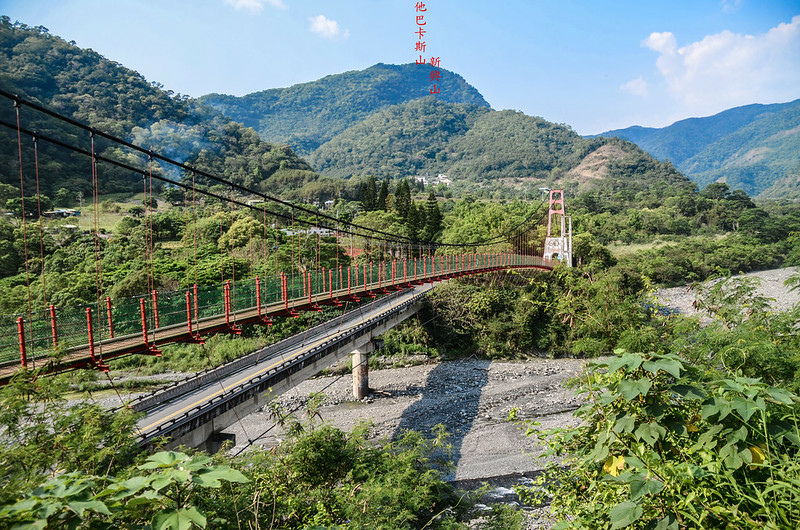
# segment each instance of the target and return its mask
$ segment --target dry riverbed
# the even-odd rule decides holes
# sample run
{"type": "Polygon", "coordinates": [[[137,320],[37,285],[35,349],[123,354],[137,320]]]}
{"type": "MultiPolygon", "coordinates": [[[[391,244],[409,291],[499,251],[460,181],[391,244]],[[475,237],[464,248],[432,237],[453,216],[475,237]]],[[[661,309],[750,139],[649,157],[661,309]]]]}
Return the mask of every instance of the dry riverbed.
{"type": "MultiPolygon", "coordinates": [[[[543,450],[520,427],[507,421],[509,410],[517,407],[520,418],[537,420],[545,428],[575,424],[572,412],[582,401],[562,384],[581,372],[585,361],[573,359],[535,359],[514,361],[463,360],[375,370],[369,376],[372,394],[358,402],[352,398],[352,380],[350,375],[318,377],[301,383],[277,399],[285,410],[297,409],[300,415],[310,394],[320,392],[326,396],[319,411],[322,420],[347,431],[361,421],[370,421],[375,439],[389,439],[408,428],[428,433],[435,424],[443,424],[452,437],[456,467],[450,479],[466,489],[474,489],[488,482],[493,488],[485,498],[487,504],[502,502],[511,504],[519,501],[510,486],[528,483],[544,465],[536,456],[543,450]]],[[[236,436],[235,452],[251,443],[255,446],[271,447],[280,443],[285,434],[275,424],[268,412],[258,412],[245,417],[224,432],[236,436]]],[[[797,267],[749,274],[761,280],[760,294],[774,300],[773,307],[778,310],[786,310],[800,301],[800,292],[790,293],[782,282],[797,271],[797,267]]],[[[692,305],[695,293],[686,286],[660,290],[657,297],[671,311],[697,315],[692,305]]],[[[528,528],[550,528],[546,508],[528,508],[528,528]]],[[[425,363],[425,357],[409,360],[425,363]]]]}
{"type": "MultiPolygon", "coordinates": [[[[349,429],[364,419],[374,425],[373,433],[376,438],[389,439],[406,428],[428,433],[435,424],[444,424],[451,435],[456,468],[450,479],[467,489],[474,489],[487,481],[493,488],[485,499],[487,503],[502,502],[512,503],[518,500],[509,486],[526,483],[544,466],[536,457],[541,451],[532,438],[526,437],[523,428],[507,421],[510,410],[517,407],[520,418],[537,420],[545,428],[575,424],[571,413],[582,401],[562,384],[582,371],[583,361],[574,359],[537,359],[515,362],[470,359],[372,371],[369,376],[372,393],[360,402],[352,398],[352,380],[349,375],[321,377],[305,381],[278,398],[283,408],[302,410],[310,393],[321,392],[326,396],[320,411],[322,420],[342,429],[349,429]]],[[[225,431],[235,435],[240,448],[249,438],[257,446],[271,447],[279,443],[284,434],[274,424],[268,412],[259,412],[246,417],[225,431]]],[[[550,528],[542,510],[531,510],[530,528],[550,528]]]]}

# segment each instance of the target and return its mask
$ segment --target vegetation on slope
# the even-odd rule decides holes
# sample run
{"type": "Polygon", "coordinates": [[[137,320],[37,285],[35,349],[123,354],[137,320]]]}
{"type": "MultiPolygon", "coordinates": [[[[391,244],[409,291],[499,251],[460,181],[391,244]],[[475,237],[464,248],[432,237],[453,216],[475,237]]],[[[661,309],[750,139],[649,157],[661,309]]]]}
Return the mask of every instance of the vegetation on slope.
{"type": "Polygon", "coordinates": [[[800,120],[800,99],[789,103],[765,105],[756,104],[730,109],[709,117],[682,120],[662,129],[635,127],[605,132],[602,136],[615,136],[632,141],[657,158],[670,160],[678,168],[702,187],[716,181],[725,182],[734,189],[742,189],[749,194],[776,197],[797,194],[797,189],[780,186],[765,193],[774,184],[800,171],[800,160],[797,155],[800,150],[800,130],[796,127],[800,120]]]}
{"type": "Polygon", "coordinates": [[[447,104],[432,97],[386,108],[354,125],[317,149],[309,161],[324,174],[341,177],[372,173],[394,177],[445,174],[453,180],[455,193],[468,192],[480,197],[538,195],[538,187],[565,187],[572,194],[591,189],[603,189],[610,193],[620,190],[630,193],[653,191],[661,196],[671,188],[689,189],[694,186],[670,164],[655,160],[633,144],[617,139],[583,139],[568,127],[513,111],[491,111],[481,107],[447,104]],[[600,149],[610,146],[601,165],[586,171],[580,164],[600,149]]]}
{"type": "MultiPolygon", "coordinates": [[[[414,64],[394,65],[380,63],[366,69],[327,76],[319,80],[283,88],[266,90],[240,97],[216,94],[204,96],[198,99],[230,117],[256,130],[265,141],[288,144],[301,153],[308,154],[347,128],[386,107],[430,96],[430,67],[414,64]]],[[[487,107],[489,106],[477,90],[456,73],[440,68],[441,79],[437,84],[440,89],[439,100],[446,102],[487,107]]]]}
{"type": "MultiPolygon", "coordinates": [[[[299,189],[305,184],[316,182],[319,177],[288,148],[266,144],[252,131],[205,106],[161,89],[157,83],[150,83],[139,74],[90,50],[85,50],[48,33],[46,28],[14,23],[4,16],[0,21],[0,89],[27,99],[105,132],[239,183],[274,193],[299,189]]],[[[85,197],[91,197],[90,166],[84,158],[41,142],[39,157],[40,191],[52,199],[61,188],[75,201],[78,191],[85,197]]],[[[21,122],[23,127],[88,150],[90,146],[89,135],[26,108],[21,108],[21,122]]],[[[19,185],[19,166],[15,131],[3,127],[0,131],[0,183],[19,185]]],[[[101,193],[133,193],[141,188],[141,175],[101,167],[101,193]]],[[[99,154],[146,166],[144,157],[112,147],[101,138],[96,138],[95,151],[99,154]]],[[[35,189],[33,155],[23,158],[26,191],[35,189]]],[[[16,123],[14,107],[8,100],[0,110],[0,120],[16,123]]],[[[177,179],[182,175],[170,174],[177,179]]]]}

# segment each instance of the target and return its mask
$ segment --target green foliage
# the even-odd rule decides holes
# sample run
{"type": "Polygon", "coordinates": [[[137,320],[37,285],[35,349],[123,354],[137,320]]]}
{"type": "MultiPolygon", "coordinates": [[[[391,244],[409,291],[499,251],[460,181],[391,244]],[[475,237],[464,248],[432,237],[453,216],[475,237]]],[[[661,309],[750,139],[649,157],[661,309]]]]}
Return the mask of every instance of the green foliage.
{"type": "Polygon", "coordinates": [[[88,475],[114,472],[129,464],[137,450],[132,434],[136,416],[124,408],[116,414],[109,414],[100,406],[83,403],[67,406],[61,397],[59,385],[43,384],[35,372],[22,371],[0,390],[0,426],[3,430],[0,451],[0,504],[5,504],[18,493],[32,488],[46,477],[66,469],[88,475]]]}
{"type": "MultiPolygon", "coordinates": [[[[737,377],[701,382],[696,371],[675,355],[640,355],[620,351],[608,361],[594,362],[575,382],[578,392],[588,398],[576,414],[582,421],[578,427],[546,431],[528,430],[549,446],[549,453],[564,459],[550,463],[540,483],[551,496],[552,510],[561,521],[557,528],[763,528],[794,527],[800,519],[796,504],[800,496],[800,440],[794,395],[751,378],[737,377]]],[[[542,496],[535,490],[526,491],[529,497],[542,496]]]]}
{"type": "Polygon", "coordinates": [[[787,252],[788,242],[765,243],[757,238],[738,234],[732,234],[723,238],[690,238],[676,244],[667,245],[651,250],[643,250],[622,260],[623,264],[636,269],[655,282],[661,284],[673,285],[702,280],[722,274],[745,272],[773,268],[780,266],[787,252]]]}
{"type": "Polygon", "coordinates": [[[408,356],[414,354],[424,354],[435,357],[438,353],[431,335],[425,327],[414,321],[408,321],[400,325],[387,331],[382,336],[384,343],[383,349],[380,352],[381,355],[393,358],[401,362],[408,356]]]}
{"type": "Polygon", "coordinates": [[[755,104],[730,109],[709,117],[686,119],[660,129],[637,127],[603,133],[604,136],[617,136],[635,142],[658,159],[669,159],[682,171],[700,185],[712,183],[723,177],[732,188],[741,188],[749,194],[775,197],[794,192],[789,188],[778,186],[770,189],[775,183],[796,174],[797,164],[796,154],[800,148],[800,139],[797,134],[792,134],[800,115],[800,99],[792,102],[768,105],[755,104]]]}
{"type": "Polygon", "coordinates": [[[376,171],[389,175],[412,176],[429,172],[433,174],[444,172],[447,166],[443,157],[447,145],[456,137],[465,133],[478,117],[489,112],[484,106],[449,104],[430,96],[383,109],[355,124],[319,147],[310,158],[312,165],[325,174],[337,177],[345,177],[376,171]]]}
{"type": "Polygon", "coordinates": [[[368,428],[362,425],[349,434],[324,425],[314,430],[305,432],[281,445],[276,454],[252,452],[237,463],[251,482],[237,490],[238,503],[212,503],[218,516],[230,520],[245,520],[283,528],[330,527],[346,523],[349,527],[398,529],[409,528],[442,528],[453,523],[433,518],[443,509],[458,503],[451,487],[444,482],[442,471],[436,468],[444,464],[436,454],[448,447],[445,434],[440,429],[431,440],[415,432],[408,432],[396,441],[376,446],[367,440],[368,428]]]}
{"type": "Polygon", "coordinates": [[[442,215],[436,198],[433,191],[431,191],[425,205],[425,223],[420,237],[425,241],[433,241],[438,238],[442,224],[442,215]]]}
{"type": "Polygon", "coordinates": [[[711,323],[700,327],[697,320],[684,317],[674,317],[668,320],[659,341],[664,350],[679,351],[685,359],[714,378],[731,371],[797,392],[800,388],[800,337],[793,331],[800,315],[798,305],[787,311],[775,312],[767,305],[769,301],[756,293],[757,284],[750,278],[726,278],[697,287],[697,306],[713,319],[711,323]]]}
{"type": "MultiPolygon", "coordinates": [[[[201,97],[200,101],[213,107],[237,121],[255,129],[267,141],[290,145],[301,153],[308,154],[350,126],[389,106],[416,100],[429,95],[428,71],[414,64],[396,65],[379,63],[364,70],[331,75],[313,82],[295,85],[287,88],[266,90],[240,97],[212,94],[201,97]]],[[[476,90],[457,74],[442,68],[440,85],[441,91],[440,99],[446,102],[468,104],[485,107],[490,106],[476,90]]]]}
{"type": "Polygon", "coordinates": [[[0,521],[15,528],[39,528],[52,527],[85,528],[114,521],[138,525],[149,522],[151,530],[184,530],[207,527],[207,517],[192,504],[193,497],[199,497],[198,489],[220,489],[223,480],[229,483],[246,483],[247,479],[241,472],[226,466],[212,464],[209,456],[170,452],[156,453],[148,457],[144,464],[137,466],[136,470],[150,472],[125,478],[88,476],[77,473],[68,473],[52,478],[33,490],[23,495],[21,499],[0,509],[0,521]]]}
{"type": "Polygon", "coordinates": [[[378,201],[376,181],[374,175],[370,175],[366,182],[362,183],[359,194],[359,202],[360,200],[362,210],[368,212],[377,209],[378,205],[378,201]]]}

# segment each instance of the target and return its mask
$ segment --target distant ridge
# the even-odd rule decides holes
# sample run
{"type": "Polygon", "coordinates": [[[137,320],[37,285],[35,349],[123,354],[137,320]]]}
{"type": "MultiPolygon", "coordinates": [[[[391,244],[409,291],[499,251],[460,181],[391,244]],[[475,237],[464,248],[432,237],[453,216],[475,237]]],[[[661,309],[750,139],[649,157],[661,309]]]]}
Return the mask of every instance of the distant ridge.
{"type": "MultiPolygon", "coordinates": [[[[255,129],[263,139],[270,142],[288,144],[300,153],[308,154],[347,128],[377,111],[387,107],[429,96],[432,85],[429,78],[430,69],[416,64],[395,65],[380,63],[365,69],[330,75],[316,81],[257,92],[240,97],[217,94],[202,96],[198,100],[213,107],[229,117],[255,129]]],[[[459,75],[446,69],[441,69],[441,81],[437,83],[440,93],[437,97],[440,101],[490,107],[482,95],[459,75]]]]}
{"type": "Polygon", "coordinates": [[[800,173],[800,99],[791,102],[765,105],[755,104],[733,108],[708,117],[684,119],[664,128],[652,128],[637,126],[605,132],[598,136],[623,138],[637,144],[656,158],[670,161],[702,188],[715,181],[724,181],[733,189],[741,188],[749,194],[767,197],[792,196],[800,194],[797,184],[800,173]]]}

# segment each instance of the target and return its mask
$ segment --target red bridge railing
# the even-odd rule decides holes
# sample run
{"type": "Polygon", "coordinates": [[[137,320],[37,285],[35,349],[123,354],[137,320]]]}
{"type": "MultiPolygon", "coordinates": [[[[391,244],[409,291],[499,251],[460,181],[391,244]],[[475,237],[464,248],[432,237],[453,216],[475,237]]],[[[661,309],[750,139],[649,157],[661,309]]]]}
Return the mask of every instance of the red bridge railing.
{"type": "Polygon", "coordinates": [[[129,354],[160,355],[158,345],[181,341],[202,341],[201,336],[219,332],[240,333],[242,324],[270,324],[273,316],[298,316],[300,311],[319,311],[323,305],[340,305],[345,301],[357,301],[410,286],[468,275],[518,268],[552,269],[552,262],[537,256],[501,253],[497,254],[462,254],[400,259],[279,275],[265,278],[258,277],[208,286],[192,285],[185,289],[168,292],[153,292],[143,296],[113,300],[108,297],[98,303],[73,307],[50,307],[31,314],[0,316],[0,384],[5,384],[20,367],[30,368],[48,363],[51,371],[82,367],[92,367],[107,371],[106,360],[129,354]]]}

